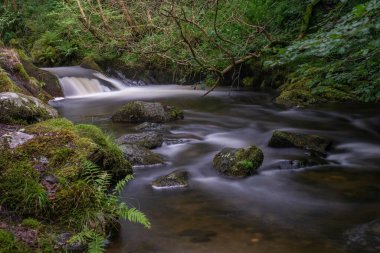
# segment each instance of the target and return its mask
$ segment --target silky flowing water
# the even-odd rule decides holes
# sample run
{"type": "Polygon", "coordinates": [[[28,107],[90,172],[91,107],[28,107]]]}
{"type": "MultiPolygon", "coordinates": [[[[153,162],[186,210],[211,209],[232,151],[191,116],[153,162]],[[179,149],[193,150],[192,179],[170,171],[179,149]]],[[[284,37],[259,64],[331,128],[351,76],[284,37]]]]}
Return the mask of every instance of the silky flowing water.
{"type": "Polygon", "coordinates": [[[203,91],[196,91],[188,87],[172,85],[128,87],[120,91],[94,94],[80,97],[68,97],[53,102],[63,116],[76,122],[96,124],[116,137],[133,132],[134,124],[117,124],[111,122],[110,117],[121,105],[131,100],[158,101],[183,108],[185,113],[185,120],[168,123],[172,130],[163,136],[170,142],[152,151],[163,154],[166,165],[134,168],[135,179],[126,186],[120,198],[130,206],[137,207],[148,216],[153,226],[149,231],[141,226],[122,221],[121,234],[113,240],[107,252],[174,253],[225,253],[229,252],[244,253],[322,253],[333,253],[346,252],[344,233],[358,225],[380,218],[380,109],[374,106],[353,105],[328,107],[315,109],[287,108],[275,105],[270,94],[256,92],[218,91],[205,98],[200,97],[203,91]],[[276,129],[315,134],[332,138],[334,143],[326,158],[328,164],[299,169],[281,170],[274,166],[280,161],[307,157],[306,151],[292,148],[279,149],[271,148],[267,145],[272,133],[276,129]],[[258,174],[244,179],[233,179],[219,175],[212,167],[212,160],[215,154],[225,147],[243,147],[256,144],[263,150],[265,158],[258,174]],[[188,189],[152,189],[151,180],[176,169],[186,169],[191,175],[188,189]]]}

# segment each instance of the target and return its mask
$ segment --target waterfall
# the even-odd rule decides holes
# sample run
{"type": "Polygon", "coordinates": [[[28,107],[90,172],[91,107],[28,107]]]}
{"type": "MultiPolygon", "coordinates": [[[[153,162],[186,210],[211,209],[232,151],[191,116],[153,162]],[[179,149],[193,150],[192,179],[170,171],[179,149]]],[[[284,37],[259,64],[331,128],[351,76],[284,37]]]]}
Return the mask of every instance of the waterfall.
{"type": "Polygon", "coordinates": [[[72,67],[44,68],[44,70],[48,71],[54,74],[58,77],[65,97],[78,96],[84,96],[92,94],[99,93],[115,91],[119,91],[124,89],[128,86],[120,80],[108,77],[97,71],[83,68],[78,66],[72,67]]]}

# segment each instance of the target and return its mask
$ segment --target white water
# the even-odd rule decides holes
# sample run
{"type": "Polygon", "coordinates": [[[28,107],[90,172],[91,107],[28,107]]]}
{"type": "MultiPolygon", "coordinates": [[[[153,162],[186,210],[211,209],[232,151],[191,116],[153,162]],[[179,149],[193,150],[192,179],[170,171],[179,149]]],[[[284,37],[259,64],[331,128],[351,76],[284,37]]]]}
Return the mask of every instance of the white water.
{"type": "Polygon", "coordinates": [[[122,81],[112,78],[106,76],[101,73],[94,70],[87,69],[77,66],[72,67],[68,67],[50,68],[44,69],[54,74],[58,77],[65,97],[82,96],[106,92],[117,91],[124,90],[127,86],[122,81]]]}

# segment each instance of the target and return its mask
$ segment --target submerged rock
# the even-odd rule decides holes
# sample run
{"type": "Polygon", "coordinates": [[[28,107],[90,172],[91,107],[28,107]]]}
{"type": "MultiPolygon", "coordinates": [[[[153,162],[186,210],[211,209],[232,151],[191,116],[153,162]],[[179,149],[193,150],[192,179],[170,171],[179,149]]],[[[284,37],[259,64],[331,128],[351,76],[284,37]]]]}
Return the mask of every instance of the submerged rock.
{"type": "Polygon", "coordinates": [[[252,175],[261,165],[263,161],[264,157],[263,152],[258,147],[254,146],[250,146],[246,148],[235,149],[229,148],[225,148],[214,157],[213,164],[214,168],[221,173],[229,176],[242,177],[252,175]]]}
{"type": "Polygon", "coordinates": [[[325,160],[311,157],[306,157],[308,158],[304,158],[296,160],[282,160],[274,163],[265,168],[265,170],[287,170],[304,168],[327,164],[329,163],[325,160]]]}
{"type": "Polygon", "coordinates": [[[58,117],[58,112],[52,107],[44,103],[40,100],[34,97],[28,96],[19,93],[5,92],[0,94],[0,111],[2,112],[0,115],[0,122],[7,124],[29,124],[33,123],[38,122],[52,118],[58,117]]]}
{"type": "Polygon", "coordinates": [[[373,221],[359,226],[350,230],[345,234],[346,242],[346,249],[350,252],[373,253],[380,252],[380,219],[378,219],[373,221]]]}
{"type": "Polygon", "coordinates": [[[152,186],[158,188],[178,187],[187,187],[188,185],[188,180],[189,174],[187,171],[181,170],[176,170],[166,175],[159,177],[152,182],[152,186]]]}
{"type": "Polygon", "coordinates": [[[170,126],[164,125],[157,123],[149,122],[145,122],[135,127],[134,129],[138,131],[149,132],[149,131],[158,132],[169,132],[171,128],[170,126]]]}
{"type": "Polygon", "coordinates": [[[321,136],[306,134],[302,134],[276,130],[273,134],[271,139],[268,145],[271,147],[280,148],[294,147],[306,149],[319,152],[324,153],[329,146],[330,146],[332,142],[331,140],[321,136]]]}
{"type": "Polygon", "coordinates": [[[165,106],[160,103],[156,103],[139,101],[133,101],[129,102],[123,106],[113,115],[111,119],[115,122],[130,122],[135,123],[148,121],[149,122],[160,123],[167,122],[179,119],[183,119],[183,112],[177,108],[170,106],[165,106]]]}
{"type": "Polygon", "coordinates": [[[150,165],[163,164],[163,158],[158,154],[154,153],[148,149],[138,145],[132,144],[127,144],[125,145],[121,145],[120,147],[123,152],[126,159],[134,166],[139,166],[150,165]]]}
{"type": "Polygon", "coordinates": [[[137,144],[146,148],[150,149],[154,148],[159,147],[161,146],[164,140],[162,134],[157,133],[153,132],[148,132],[144,133],[132,134],[127,134],[120,137],[117,141],[120,144],[137,144]]]}

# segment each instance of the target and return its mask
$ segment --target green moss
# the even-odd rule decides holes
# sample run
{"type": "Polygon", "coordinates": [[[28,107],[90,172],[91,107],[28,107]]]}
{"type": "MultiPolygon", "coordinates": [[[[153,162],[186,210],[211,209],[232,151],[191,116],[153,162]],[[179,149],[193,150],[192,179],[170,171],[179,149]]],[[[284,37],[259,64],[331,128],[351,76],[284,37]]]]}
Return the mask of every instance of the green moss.
{"type": "Polygon", "coordinates": [[[251,87],[253,86],[254,78],[255,77],[247,77],[243,78],[242,82],[244,87],[251,87]]]}
{"type": "Polygon", "coordinates": [[[33,125],[31,125],[26,128],[28,132],[33,133],[37,133],[35,134],[46,132],[55,132],[63,130],[74,130],[74,124],[70,121],[64,118],[55,118],[57,119],[52,119],[37,123],[33,125]]]}
{"type": "Polygon", "coordinates": [[[41,227],[42,223],[37,220],[33,218],[27,218],[23,220],[21,224],[22,224],[22,226],[33,229],[37,229],[41,227]]]}
{"type": "Polygon", "coordinates": [[[30,76],[28,74],[25,70],[22,64],[20,63],[16,63],[14,67],[14,69],[18,74],[20,77],[26,81],[29,81],[30,80],[30,76]]]}
{"type": "Polygon", "coordinates": [[[85,125],[82,124],[75,126],[75,128],[79,135],[90,139],[97,144],[100,148],[95,156],[92,157],[94,162],[110,171],[115,177],[123,177],[128,174],[132,173],[132,168],[130,164],[124,157],[123,153],[112,136],[104,134],[98,127],[91,125],[85,125]]]}
{"type": "Polygon", "coordinates": [[[21,89],[16,85],[13,82],[9,77],[7,73],[0,67],[0,92],[21,92],[21,89]]]}
{"type": "MultiPolygon", "coordinates": [[[[97,127],[88,125],[75,125],[66,119],[53,119],[26,127],[24,132],[35,135],[32,139],[12,150],[6,149],[0,149],[0,205],[17,217],[23,218],[22,227],[38,230],[38,250],[45,252],[55,252],[55,237],[63,231],[73,234],[80,234],[89,229],[98,236],[104,236],[117,222],[118,217],[129,218],[127,205],[120,206],[116,190],[114,194],[110,191],[111,179],[132,172],[130,165],[117,145],[97,127]],[[48,226],[39,222],[49,220],[48,226]],[[46,176],[59,179],[52,181],[46,176]],[[92,163],[97,161],[100,167],[92,163]]],[[[81,241],[85,244],[91,241],[91,237],[81,241]]],[[[144,216],[140,216],[145,224],[149,224],[144,216]]],[[[118,185],[122,187],[123,183],[118,185]]]]}
{"type": "Polygon", "coordinates": [[[39,183],[39,173],[32,167],[30,163],[13,161],[12,167],[8,167],[2,174],[0,178],[0,193],[2,197],[0,201],[0,204],[11,210],[15,210],[21,214],[37,214],[41,212],[46,208],[48,200],[45,190],[39,183]]]}
{"type": "Polygon", "coordinates": [[[170,112],[171,121],[172,120],[183,119],[184,117],[183,111],[180,109],[176,107],[172,106],[167,106],[167,107],[170,112]]]}
{"type": "Polygon", "coordinates": [[[17,241],[13,235],[13,234],[2,229],[0,229],[0,253],[8,253],[12,252],[23,253],[31,252],[31,250],[27,248],[27,246],[22,243],[17,241]]]}

